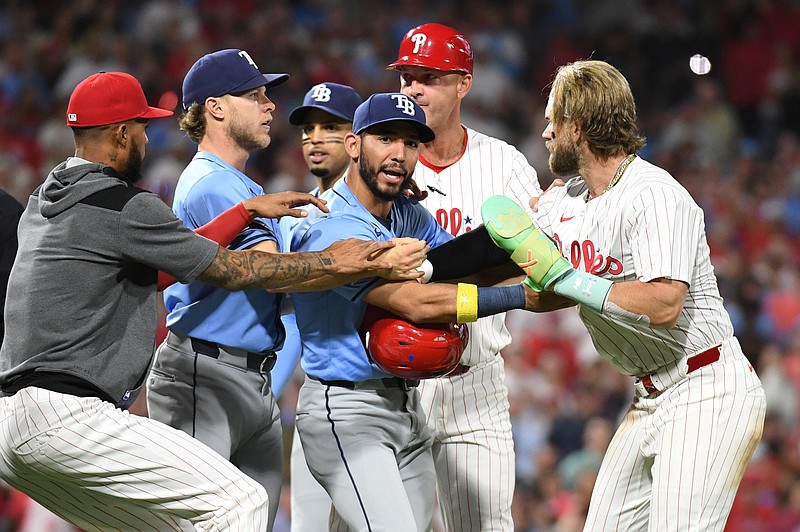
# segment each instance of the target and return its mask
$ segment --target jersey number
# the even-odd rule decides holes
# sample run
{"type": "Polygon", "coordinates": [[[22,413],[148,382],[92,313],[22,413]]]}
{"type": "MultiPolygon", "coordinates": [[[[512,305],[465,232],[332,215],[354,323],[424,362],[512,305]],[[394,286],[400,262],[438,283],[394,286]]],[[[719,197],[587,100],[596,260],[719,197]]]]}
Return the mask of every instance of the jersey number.
{"type": "MultiPolygon", "coordinates": [[[[462,212],[457,208],[452,208],[449,212],[445,209],[437,209],[436,214],[436,219],[440,226],[454,236],[457,236],[462,227],[463,219],[462,212]]],[[[464,230],[464,232],[469,232],[472,228],[468,226],[464,230]]]]}

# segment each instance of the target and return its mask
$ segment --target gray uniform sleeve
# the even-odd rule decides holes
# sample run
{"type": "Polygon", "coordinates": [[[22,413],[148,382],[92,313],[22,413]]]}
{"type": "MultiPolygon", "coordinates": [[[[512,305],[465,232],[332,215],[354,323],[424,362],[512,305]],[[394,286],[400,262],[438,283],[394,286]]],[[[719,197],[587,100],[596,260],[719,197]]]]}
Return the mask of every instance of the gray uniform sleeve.
{"type": "Polygon", "coordinates": [[[183,225],[170,209],[158,196],[148,193],[141,193],[132,198],[121,211],[119,233],[121,240],[119,248],[122,255],[131,262],[140,263],[165,272],[185,283],[193,280],[211,264],[219,249],[218,244],[195,233],[183,225]]]}

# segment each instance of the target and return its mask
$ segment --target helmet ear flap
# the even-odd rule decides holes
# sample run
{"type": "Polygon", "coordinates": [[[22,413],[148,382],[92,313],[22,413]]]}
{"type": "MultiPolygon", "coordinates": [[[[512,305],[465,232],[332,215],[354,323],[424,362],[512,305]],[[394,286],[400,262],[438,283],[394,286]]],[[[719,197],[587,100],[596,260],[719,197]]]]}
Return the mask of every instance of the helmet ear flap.
{"type": "Polygon", "coordinates": [[[402,39],[399,48],[397,61],[390,64],[387,68],[395,69],[401,66],[419,66],[444,71],[455,71],[473,74],[474,53],[470,44],[462,33],[450,27],[435,23],[428,23],[412,28],[402,39]]]}

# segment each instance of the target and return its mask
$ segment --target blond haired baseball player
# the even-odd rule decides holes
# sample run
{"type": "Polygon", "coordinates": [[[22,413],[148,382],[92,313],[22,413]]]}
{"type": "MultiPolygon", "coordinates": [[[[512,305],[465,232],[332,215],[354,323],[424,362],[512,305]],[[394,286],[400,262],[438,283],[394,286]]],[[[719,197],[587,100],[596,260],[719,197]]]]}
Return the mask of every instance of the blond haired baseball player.
{"type": "MultiPolygon", "coordinates": [[[[469,92],[473,82],[473,54],[470,44],[460,31],[440,24],[428,23],[411,29],[401,41],[397,60],[388,66],[400,73],[401,91],[421,106],[437,138],[421,145],[418,164],[413,176],[419,188],[428,192],[428,197],[421,202],[434,216],[444,229],[457,237],[481,225],[480,206],[492,194],[504,194],[527,206],[529,197],[541,194],[536,173],[519,151],[505,142],[470,129],[461,123],[461,101],[469,92]]],[[[458,531],[513,530],[511,504],[515,483],[515,460],[503,359],[498,353],[512,341],[505,324],[505,314],[496,314],[470,324],[470,342],[456,370],[446,377],[422,381],[419,388],[423,407],[435,436],[433,450],[437,473],[437,492],[447,530],[458,531]]]]}
{"type": "Polygon", "coordinates": [[[585,527],[587,531],[647,530],[654,531],[722,531],[744,471],[762,435],[766,400],[759,380],[736,339],[713,273],[701,210],[685,189],[666,171],[637,156],[645,141],[638,134],[634,99],[627,81],[617,69],[603,61],[579,61],[558,69],[544,115],[549,123],[542,134],[550,154],[549,165],[554,174],[575,177],[540,198],[535,229],[528,215],[505,197],[491,197],[482,209],[489,234],[528,273],[528,283],[546,294],[554,293],[575,302],[598,352],[620,371],[635,378],[636,395],[606,453],[593,492],[585,527]]]}

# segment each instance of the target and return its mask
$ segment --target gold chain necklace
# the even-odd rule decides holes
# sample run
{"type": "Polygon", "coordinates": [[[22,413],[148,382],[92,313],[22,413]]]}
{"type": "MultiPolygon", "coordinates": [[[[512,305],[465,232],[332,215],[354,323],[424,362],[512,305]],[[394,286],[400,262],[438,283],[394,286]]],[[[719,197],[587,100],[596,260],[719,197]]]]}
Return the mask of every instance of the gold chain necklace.
{"type": "MultiPolygon", "coordinates": [[[[615,174],[608,185],[603,191],[600,195],[605,193],[612,189],[618,182],[624,173],[631,162],[635,159],[636,155],[634,154],[629,154],[620,164],[617,169],[615,174]]],[[[593,195],[590,191],[587,191],[587,200],[598,196],[593,195]]]]}

